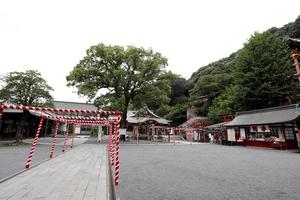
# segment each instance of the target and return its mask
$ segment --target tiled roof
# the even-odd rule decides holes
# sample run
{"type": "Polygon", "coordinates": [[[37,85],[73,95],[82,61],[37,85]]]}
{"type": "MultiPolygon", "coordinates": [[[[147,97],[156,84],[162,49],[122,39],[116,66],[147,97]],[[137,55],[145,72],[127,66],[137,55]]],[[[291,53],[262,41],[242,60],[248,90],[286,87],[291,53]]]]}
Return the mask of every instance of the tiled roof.
{"type": "Polygon", "coordinates": [[[289,38],[288,41],[289,46],[293,49],[297,49],[300,50],[300,38],[289,38]]]}
{"type": "Polygon", "coordinates": [[[129,110],[127,112],[127,117],[126,119],[128,123],[135,123],[133,124],[139,123],[143,123],[149,121],[155,121],[161,124],[169,125],[170,121],[165,119],[158,116],[148,109],[147,110],[151,117],[136,117],[135,114],[139,111],[135,111],[129,110]]]}
{"type": "Polygon", "coordinates": [[[193,117],[188,120],[185,122],[179,125],[178,127],[185,128],[197,128],[199,127],[194,127],[196,124],[196,126],[201,124],[198,123],[205,122],[207,121],[207,118],[199,116],[196,117],[193,117]]]}
{"type": "Polygon", "coordinates": [[[88,103],[71,102],[61,101],[53,101],[53,102],[55,108],[72,109],[90,110],[97,110],[97,108],[94,104],[88,103]]]}
{"type": "Polygon", "coordinates": [[[243,112],[238,112],[236,115],[235,119],[230,122],[224,126],[232,126],[253,125],[260,125],[269,124],[284,123],[291,122],[297,119],[300,115],[300,109],[299,104],[294,104],[292,105],[269,108],[265,109],[255,110],[243,112]]]}

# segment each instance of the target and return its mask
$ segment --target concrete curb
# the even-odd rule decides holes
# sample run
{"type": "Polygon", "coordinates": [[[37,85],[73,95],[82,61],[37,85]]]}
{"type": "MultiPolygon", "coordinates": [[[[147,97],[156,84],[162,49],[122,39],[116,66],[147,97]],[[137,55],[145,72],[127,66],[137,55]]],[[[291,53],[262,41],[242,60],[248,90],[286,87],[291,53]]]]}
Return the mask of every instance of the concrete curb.
{"type": "Polygon", "coordinates": [[[121,199],[117,197],[117,194],[116,189],[114,183],[113,169],[112,169],[110,157],[108,147],[107,150],[107,156],[108,160],[107,158],[108,170],[107,169],[108,177],[108,195],[109,193],[108,198],[110,200],[119,200],[121,199]]]}

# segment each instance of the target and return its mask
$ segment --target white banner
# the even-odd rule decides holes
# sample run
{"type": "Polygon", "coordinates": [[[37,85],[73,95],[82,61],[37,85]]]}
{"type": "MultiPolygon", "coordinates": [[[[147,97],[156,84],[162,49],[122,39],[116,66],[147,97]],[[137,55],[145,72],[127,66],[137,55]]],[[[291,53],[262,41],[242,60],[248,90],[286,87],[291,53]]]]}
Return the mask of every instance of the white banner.
{"type": "Polygon", "coordinates": [[[232,128],[228,128],[227,131],[228,137],[228,141],[234,141],[235,142],[236,141],[235,134],[235,130],[232,128]]]}

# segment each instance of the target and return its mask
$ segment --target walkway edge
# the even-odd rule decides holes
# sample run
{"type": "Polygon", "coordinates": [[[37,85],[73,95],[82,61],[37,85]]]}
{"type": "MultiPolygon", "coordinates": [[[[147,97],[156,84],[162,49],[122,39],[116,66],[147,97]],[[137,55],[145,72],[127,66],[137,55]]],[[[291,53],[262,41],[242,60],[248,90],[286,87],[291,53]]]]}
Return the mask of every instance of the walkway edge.
{"type": "Polygon", "coordinates": [[[107,151],[107,159],[108,157],[107,161],[108,169],[107,171],[108,175],[108,188],[109,186],[108,191],[109,196],[108,199],[111,200],[120,200],[120,198],[117,198],[116,187],[115,189],[114,181],[113,172],[111,164],[111,161],[108,149],[107,151]]]}

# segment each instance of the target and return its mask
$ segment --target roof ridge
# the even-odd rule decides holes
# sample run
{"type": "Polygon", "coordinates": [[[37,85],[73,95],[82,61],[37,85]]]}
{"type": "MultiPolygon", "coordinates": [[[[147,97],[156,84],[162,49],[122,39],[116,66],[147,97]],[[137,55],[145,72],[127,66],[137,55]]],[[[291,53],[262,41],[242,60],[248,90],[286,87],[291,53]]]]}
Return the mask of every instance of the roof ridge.
{"type": "Polygon", "coordinates": [[[287,109],[293,109],[293,108],[295,109],[300,108],[299,105],[300,104],[289,104],[291,105],[286,105],[282,106],[272,107],[260,109],[245,111],[238,112],[237,111],[236,116],[246,114],[258,113],[262,112],[275,111],[287,109]]]}
{"type": "Polygon", "coordinates": [[[93,103],[87,103],[79,102],[65,101],[55,101],[57,100],[53,101],[53,102],[64,103],[68,103],[81,104],[90,105],[94,105],[96,107],[93,103]]]}

